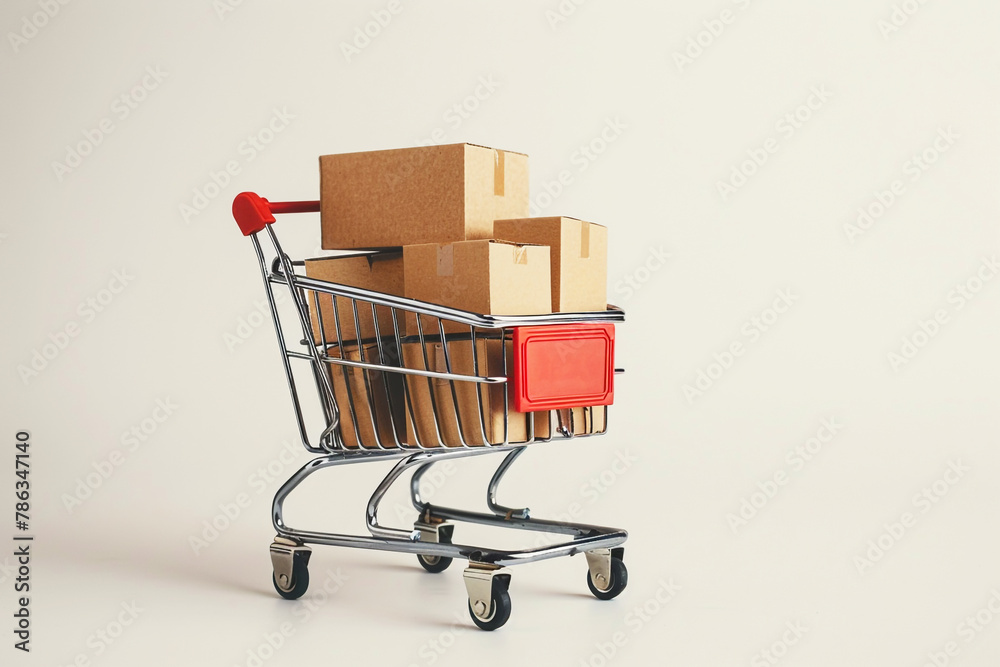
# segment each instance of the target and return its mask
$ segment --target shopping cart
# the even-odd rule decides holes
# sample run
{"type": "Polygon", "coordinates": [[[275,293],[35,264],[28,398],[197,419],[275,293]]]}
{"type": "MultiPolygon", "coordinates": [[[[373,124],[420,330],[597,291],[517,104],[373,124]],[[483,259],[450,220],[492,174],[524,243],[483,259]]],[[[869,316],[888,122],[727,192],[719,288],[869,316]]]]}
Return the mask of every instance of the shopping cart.
{"type": "Polygon", "coordinates": [[[310,544],[365,548],[414,554],[428,572],[442,572],[456,558],[469,561],[464,573],[470,615],[477,626],[489,631],[505,625],[511,611],[509,566],[584,552],[588,566],[587,584],[597,599],[614,599],[627,585],[627,571],[623,561],[626,530],[532,518],[528,509],[501,506],[496,498],[501,479],[529,444],[553,438],[604,434],[613,390],[613,324],[625,320],[622,310],[515,317],[481,315],[397,296],[313,279],[304,275],[304,261],[293,261],[284,253],[273,228],[274,214],[319,211],[319,201],[272,203],[252,193],[240,193],[233,202],[233,215],[244,235],[250,237],[259,262],[303,447],[318,456],[297,471],[275,494],[271,516],[277,535],[270,547],[274,587],[282,598],[297,599],[307,591],[310,544]],[[283,518],[283,502],[310,475],[330,466],[399,459],[366,504],[366,536],[307,531],[290,527],[283,518]],[[421,479],[436,461],[497,452],[506,454],[486,488],[488,513],[432,505],[421,497],[421,479]],[[519,550],[491,549],[452,542],[457,521],[571,536],[566,542],[519,550]],[[378,520],[379,504],[393,483],[411,469],[410,496],[419,517],[411,530],[383,526],[378,520]],[[298,382],[314,383],[319,392],[318,416],[307,419],[298,382]],[[283,317],[279,312],[280,290],[287,287],[295,315],[283,317]],[[265,231],[275,254],[270,262],[258,235],[265,231]]]}

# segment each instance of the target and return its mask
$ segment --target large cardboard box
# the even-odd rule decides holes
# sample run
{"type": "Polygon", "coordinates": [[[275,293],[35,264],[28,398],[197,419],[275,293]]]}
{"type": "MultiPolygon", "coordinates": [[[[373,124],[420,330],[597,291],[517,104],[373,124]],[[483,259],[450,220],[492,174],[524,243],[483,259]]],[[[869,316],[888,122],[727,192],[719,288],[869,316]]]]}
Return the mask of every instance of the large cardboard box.
{"type": "MultiPolygon", "coordinates": [[[[406,420],[406,442],[416,444],[413,421],[416,420],[416,433],[424,446],[437,444],[439,440],[447,446],[461,446],[462,440],[471,445],[500,444],[504,439],[504,385],[448,380],[407,374],[405,382],[412,413],[406,420]]],[[[504,354],[508,355],[506,362],[510,368],[512,350],[510,340],[503,347],[500,340],[477,338],[474,358],[472,340],[449,340],[447,360],[442,342],[426,342],[422,349],[419,342],[403,344],[403,360],[406,367],[448,373],[448,359],[451,364],[451,373],[470,376],[504,376],[504,354]]],[[[508,443],[527,442],[530,418],[535,440],[549,437],[549,412],[523,413],[508,410],[508,443]]]]}
{"type": "Polygon", "coordinates": [[[322,247],[326,249],[383,247],[425,243],[490,238],[495,219],[527,217],[529,208],[527,155],[467,144],[454,144],[320,156],[322,247]]]}
{"type": "MultiPolygon", "coordinates": [[[[437,243],[407,246],[403,248],[404,278],[404,293],[407,297],[481,314],[504,315],[534,315],[551,313],[550,280],[550,250],[544,246],[516,244],[491,240],[478,240],[441,244],[437,243]]],[[[437,333],[437,320],[422,316],[425,333],[437,333]]],[[[445,322],[445,332],[468,331],[468,327],[445,322]]],[[[412,315],[407,318],[407,333],[416,333],[415,319],[412,315]]]]}
{"type": "Polygon", "coordinates": [[[602,311],[607,308],[607,229],[600,225],[566,217],[547,217],[497,220],[494,224],[494,235],[497,239],[519,243],[528,243],[549,246],[551,250],[551,266],[552,312],[573,312],[602,311]]]}
{"type": "MultiPolygon", "coordinates": [[[[335,364],[327,364],[333,392],[340,413],[340,430],[345,447],[377,449],[380,438],[382,446],[392,448],[405,437],[405,403],[401,375],[335,364]]],[[[328,350],[328,356],[347,360],[396,365],[390,360],[381,358],[376,344],[345,347],[343,353],[335,347],[328,350]]]]}
{"type": "MultiPolygon", "coordinates": [[[[402,252],[348,255],[305,260],[305,269],[307,277],[360,288],[402,296],[404,278],[402,252]]],[[[358,301],[358,322],[360,326],[360,337],[355,325],[354,308],[350,299],[343,297],[337,297],[337,308],[341,331],[341,340],[345,345],[378,335],[389,336],[395,334],[391,309],[382,305],[375,308],[378,321],[377,333],[370,302],[358,301]]],[[[328,294],[319,294],[320,310],[327,345],[337,343],[337,319],[334,314],[333,299],[328,294]]],[[[321,339],[315,301],[312,293],[307,293],[314,337],[318,343],[321,339]]],[[[399,326],[404,327],[403,317],[399,317],[399,326]]]]}

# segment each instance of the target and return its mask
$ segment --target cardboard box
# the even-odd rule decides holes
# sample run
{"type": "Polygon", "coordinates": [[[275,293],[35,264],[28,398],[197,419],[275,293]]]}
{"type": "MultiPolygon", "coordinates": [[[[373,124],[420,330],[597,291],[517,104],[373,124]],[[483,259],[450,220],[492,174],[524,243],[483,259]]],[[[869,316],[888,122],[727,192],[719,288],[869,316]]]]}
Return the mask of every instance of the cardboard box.
{"type": "MultiPolygon", "coordinates": [[[[460,446],[463,438],[467,444],[477,445],[502,443],[504,438],[504,385],[447,380],[407,374],[405,380],[412,413],[406,420],[406,441],[416,445],[413,420],[422,445],[428,446],[442,441],[447,446],[460,446]],[[482,414],[477,393],[482,400],[482,414]],[[435,406],[439,417],[435,423],[435,406]]],[[[505,352],[510,365],[511,345],[508,340],[504,350],[500,340],[477,338],[476,343],[476,359],[472,354],[472,340],[448,340],[448,350],[452,373],[485,376],[503,376],[505,352]]],[[[404,364],[410,368],[447,373],[447,367],[442,342],[425,342],[426,362],[419,342],[403,344],[404,364]]],[[[508,441],[514,443],[527,441],[529,418],[532,422],[536,440],[549,436],[549,412],[522,413],[509,410],[508,415],[508,441]]]]}
{"type": "Polygon", "coordinates": [[[575,312],[602,311],[607,308],[607,229],[600,225],[566,217],[547,217],[497,220],[494,224],[494,238],[506,241],[544,245],[551,247],[551,264],[552,312],[575,312]]]}
{"type": "Polygon", "coordinates": [[[528,159],[526,155],[468,144],[454,144],[324,156],[320,157],[322,247],[326,249],[345,248],[367,248],[490,238],[495,219],[526,217],[529,209],[528,159]]]}
{"type": "Polygon", "coordinates": [[[564,427],[568,430],[572,425],[573,435],[585,435],[606,432],[606,406],[594,406],[592,407],[579,407],[554,411],[557,419],[556,428],[564,427]]]}
{"type": "MultiPolygon", "coordinates": [[[[550,250],[544,246],[516,244],[491,240],[478,240],[444,244],[425,244],[404,247],[404,293],[407,297],[481,314],[504,315],[534,315],[551,313],[550,280],[550,250]]],[[[438,333],[436,318],[421,316],[425,333],[438,333]]],[[[445,322],[445,332],[468,332],[467,326],[445,322]]],[[[408,314],[407,333],[416,333],[415,318],[408,314]]]]}
{"type": "MultiPolygon", "coordinates": [[[[307,277],[335,283],[402,296],[404,279],[402,252],[395,252],[308,259],[304,262],[307,277]]],[[[370,302],[358,301],[358,319],[361,331],[359,338],[354,318],[354,309],[350,299],[337,297],[337,308],[341,330],[341,340],[345,346],[377,335],[370,302]]],[[[333,300],[329,294],[319,294],[320,310],[327,344],[334,344],[338,342],[333,300]]],[[[378,335],[389,336],[394,334],[391,308],[377,305],[378,335]]],[[[319,325],[313,293],[307,293],[313,332],[316,342],[321,342],[319,325]]],[[[404,327],[403,318],[397,314],[399,326],[404,327]]]]}
{"type": "MultiPolygon", "coordinates": [[[[376,428],[383,447],[395,447],[397,439],[401,441],[405,434],[405,401],[402,384],[402,375],[334,364],[328,364],[333,393],[340,413],[340,430],[345,447],[377,449],[376,428]]],[[[380,357],[377,345],[371,344],[360,348],[356,346],[344,347],[343,356],[337,347],[328,350],[328,356],[354,361],[362,361],[361,349],[364,353],[364,361],[389,365],[398,365],[392,361],[380,357]]]]}

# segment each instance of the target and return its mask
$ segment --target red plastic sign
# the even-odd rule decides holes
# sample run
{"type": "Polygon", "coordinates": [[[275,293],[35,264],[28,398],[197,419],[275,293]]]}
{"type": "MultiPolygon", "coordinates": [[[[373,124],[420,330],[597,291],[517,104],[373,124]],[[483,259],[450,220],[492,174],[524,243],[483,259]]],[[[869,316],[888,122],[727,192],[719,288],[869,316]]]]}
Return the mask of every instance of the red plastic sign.
{"type": "Polygon", "coordinates": [[[520,412],[527,412],[588,406],[613,404],[614,356],[614,324],[572,324],[513,328],[513,345],[512,408],[520,412]]]}

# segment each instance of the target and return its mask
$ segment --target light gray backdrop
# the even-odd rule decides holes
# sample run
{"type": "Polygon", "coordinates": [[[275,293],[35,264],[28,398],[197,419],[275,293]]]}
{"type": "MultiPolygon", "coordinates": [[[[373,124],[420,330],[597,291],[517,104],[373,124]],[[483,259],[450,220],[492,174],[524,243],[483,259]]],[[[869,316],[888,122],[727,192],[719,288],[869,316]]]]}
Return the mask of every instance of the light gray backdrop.
{"type": "MultiPolygon", "coordinates": [[[[0,11],[4,94],[0,262],[3,341],[0,538],[13,536],[13,442],[18,428],[32,434],[33,653],[13,650],[13,556],[1,557],[3,664],[176,665],[338,664],[767,665],[993,665],[1000,654],[1000,587],[997,306],[1000,6],[993,2],[892,0],[804,3],[790,0],[486,2],[193,0],[170,3],[9,0],[0,11]],[[470,631],[459,567],[433,577],[402,555],[317,549],[312,562],[313,588],[298,604],[276,599],[269,580],[269,497],[306,455],[298,446],[252,249],[230,218],[229,203],[243,189],[277,200],[316,198],[319,154],[406,146],[466,141],[530,153],[534,212],[591,219],[611,229],[609,294],[629,315],[619,332],[617,400],[607,438],[538,446],[513,470],[503,499],[546,513],[629,528],[630,587],[613,603],[588,599],[580,557],[514,570],[512,619],[493,635],[470,631]]],[[[361,530],[363,503],[384,469],[371,467],[314,477],[287,509],[298,525],[361,530]]],[[[446,469],[430,489],[437,498],[479,503],[489,470],[475,461],[446,469]]],[[[312,256],[319,242],[317,215],[279,221],[293,253],[312,256]]],[[[519,538],[460,528],[462,538],[517,545],[519,538]]],[[[388,517],[406,524],[405,499],[400,493],[387,506],[388,517]]]]}

